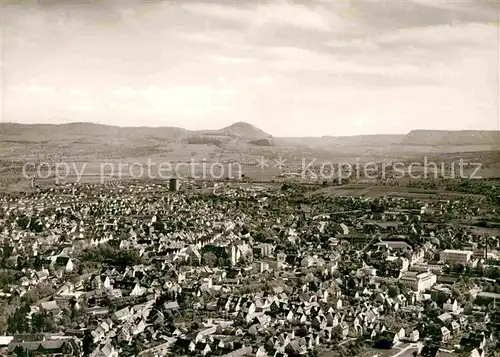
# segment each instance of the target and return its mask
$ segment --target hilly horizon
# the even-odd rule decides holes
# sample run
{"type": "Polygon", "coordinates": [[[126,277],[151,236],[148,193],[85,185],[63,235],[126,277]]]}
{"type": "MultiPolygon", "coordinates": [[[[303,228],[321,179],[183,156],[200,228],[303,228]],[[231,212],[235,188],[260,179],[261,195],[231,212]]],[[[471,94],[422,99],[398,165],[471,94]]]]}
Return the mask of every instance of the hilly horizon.
{"type": "Polygon", "coordinates": [[[460,131],[414,130],[407,134],[336,136],[308,137],[275,137],[247,122],[237,122],[220,129],[202,130],[192,130],[176,127],[122,127],[91,123],[76,122],[60,124],[36,124],[0,123],[0,138],[2,145],[1,158],[16,160],[38,157],[43,153],[53,156],[62,156],[80,160],[106,159],[110,158],[123,159],[158,157],[174,160],[181,160],[212,158],[224,158],[228,160],[255,160],[260,157],[274,155],[286,156],[290,158],[308,156],[320,158],[361,157],[382,158],[409,157],[427,153],[474,152],[496,150],[500,150],[500,131],[460,131]]]}
{"type": "Polygon", "coordinates": [[[89,135],[124,134],[134,131],[138,134],[145,134],[154,129],[156,136],[178,136],[182,134],[191,135],[214,135],[236,137],[252,140],[276,138],[293,140],[308,139],[318,139],[326,141],[333,139],[367,138],[400,139],[402,144],[423,145],[453,145],[482,143],[487,144],[500,144],[500,131],[496,130],[449,130],[415,129],[405,134],[367,134],[308,136],[298,137],[275,136],[265,132],[254,125],[243,121],[239,121],[219,129],[204,129],[192,130],[174,126],[128,126],[110,125],[91,122],[74,122],[53,124],[45,123],[32,124],[9,122],[0,122],[0,135],[19,135],[23,129],[29,134],[35,129],[39,134],[58,136],[53,127],[72,129],[71,134],[89,135]]]}

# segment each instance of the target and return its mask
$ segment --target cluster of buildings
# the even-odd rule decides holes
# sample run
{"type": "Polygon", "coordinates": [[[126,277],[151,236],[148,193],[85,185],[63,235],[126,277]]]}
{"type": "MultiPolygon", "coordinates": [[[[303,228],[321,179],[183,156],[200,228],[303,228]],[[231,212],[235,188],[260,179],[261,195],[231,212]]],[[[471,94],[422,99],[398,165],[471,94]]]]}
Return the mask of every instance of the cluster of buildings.
{"type": "Polygon", "coordinates": [[[0,353],[21,356],[264,356],[358,355],[363,356],[457,356],[486,357],[500,347],[499,238],[491,234],[478,232],[461,222],[466,217],[490,214],[496,209],[466,195],[425,200],[407,198],[321,197],[310,195],[301,188],[258,187],[227,182],[218,186],[216,193],[196,189],[179,192],[176,181],[164,184],[132,182],[126,183],[64,185],[21,196],[4,195],[0,201],[1,286],[0,301],[5,323],[1,324],[0,353]]]}

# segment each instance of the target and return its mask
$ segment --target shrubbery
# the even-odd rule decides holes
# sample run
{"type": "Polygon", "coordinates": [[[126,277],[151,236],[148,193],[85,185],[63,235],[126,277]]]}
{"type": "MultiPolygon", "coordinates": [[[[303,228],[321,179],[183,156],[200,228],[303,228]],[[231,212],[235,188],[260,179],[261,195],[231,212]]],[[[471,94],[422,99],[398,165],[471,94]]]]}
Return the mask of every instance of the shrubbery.
{"type": "Polygon", "coordinates": [[[81,257],[82,261],[90,261],[94,262],[107,263],[113,265],[122,266],[137,265],[142,263],[142,259],[137,251],[131,250],[122,250],[118,248],[113,247],[107,244],[99,246],[95,248],[88,249],[84,251],[81,257]]]}

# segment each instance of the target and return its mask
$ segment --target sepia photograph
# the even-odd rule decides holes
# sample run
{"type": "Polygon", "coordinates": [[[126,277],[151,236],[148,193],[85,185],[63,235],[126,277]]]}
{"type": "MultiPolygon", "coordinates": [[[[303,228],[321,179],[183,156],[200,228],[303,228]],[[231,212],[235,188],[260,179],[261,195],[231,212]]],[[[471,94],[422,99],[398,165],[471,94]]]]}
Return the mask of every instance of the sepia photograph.
{"type": "Polygon", "coordinates": [[[0,357],[500,357],[500,0],[0,0],[0,357]]]}

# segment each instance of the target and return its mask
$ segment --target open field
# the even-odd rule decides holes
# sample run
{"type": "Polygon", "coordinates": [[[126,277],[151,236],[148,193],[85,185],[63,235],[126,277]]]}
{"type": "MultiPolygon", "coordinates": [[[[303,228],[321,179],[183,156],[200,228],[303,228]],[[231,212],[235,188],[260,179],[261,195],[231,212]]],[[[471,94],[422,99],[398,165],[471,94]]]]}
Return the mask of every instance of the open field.
{"type": "Polygon", "coordinates": [[[440,195],[453,195],[465,197],[466,196],[481,196],[477,195],[455,192],[451,192],[440,190],[433,190],[413,188],[404,186],[389,186],[360,184],[350,184],[346,185],[333,187],[326,187],[310,193],[310,195],[324,195],[333,197],[348,196],[380,197],[387,196],[398,197],[419,198],[423,199],[428,198],[434,198],[440,195]]]}
{"type": "MultiPolygon", "coordinates": [[[[77,182],[103,183],[116,180],[142,179],[165,180],[171,177],[194,178],[206,180],[245,177],[254,181],[264,181],[281,180],[278,176],[284,172],[292,172],[301,173],[304,167],[297,163],[288,165],[280,169],[272,158],[268,160],[265,167],[259,166],[257,161],[245,159],[245,163],[233,162],[217,164],[187,161],[180,163],[142,157],[140,160],[128,159],[101,162],[96,160],[88,161],[77,160],[65,163],[57,169],[55,164],[43,166],[38,172],[29,171],[30,166],[23,172],[23,161],[7,162],[3,161],[0,167],[0,190],[7,191],[22,191],[30,188],[31,184],[30,176],[36,175],[36,184],[42,186],[77,182]]],[[[382,186],[374,180],[357,180],[355,176],[350,182],[362,181],[358,184],[329,187],[322,190],[318,193],[337,196],[348,195],[357,195],[371,197],[377,197],[381,195],[406,196],[425,198],[437,194],[433,190],[414,189],[410,192],[398,186],[407,186],[413,181],[420,181],[406,176],[396,179],[398,185],[382,186]]],[[[463,172],[467,177],[483,178],[500,177],[500,168],[490,166],[476,171],[472,168],[465,168],[463,172]]],[[[322,183],[321,176],[311,181],[302,177],[297,181],[322,183]]],[[[418,176],[421,172],[419,168],[413,168],[411,173],[418,176]]],[[[327,177],[328,182],[337,182],[336,178],[327,177]]],[[[431,170],[428,175],[429,178],[437,177],[431,170]]]]}

